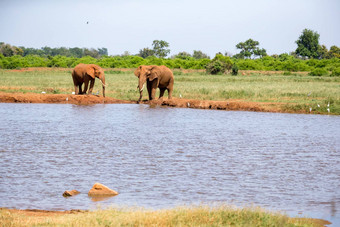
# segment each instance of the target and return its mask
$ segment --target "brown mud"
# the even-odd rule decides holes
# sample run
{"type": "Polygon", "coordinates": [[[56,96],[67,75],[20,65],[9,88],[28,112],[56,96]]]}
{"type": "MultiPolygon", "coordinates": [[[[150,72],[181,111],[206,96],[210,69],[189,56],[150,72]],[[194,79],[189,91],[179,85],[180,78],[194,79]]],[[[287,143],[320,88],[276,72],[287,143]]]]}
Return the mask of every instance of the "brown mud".
{"type": "MultiPolygon", "coordinates": [[[[184,108],[209,109],[222,110],[248,111],[263,112],[289,112],[284,110],[285,103],[256,102],[249,102],[242,100],[231,100],[223,101],[203,100],[185,99],[175,98],[171,99],[163,98],[165,99],[152,101],[143,100],[141,103],[145,104],[149,104],[152,106],[164,106],[184,108]]],[[[121,100],[110,97],[105,97],[93,95],[83,95],[61,94],[48,94],[26,93],[10,93],[0,92],[0,102],[5,103],[44,103],[67,104],[87,105],[98,104],[137,104],[137,101],[125,100],[121,100]]]]}

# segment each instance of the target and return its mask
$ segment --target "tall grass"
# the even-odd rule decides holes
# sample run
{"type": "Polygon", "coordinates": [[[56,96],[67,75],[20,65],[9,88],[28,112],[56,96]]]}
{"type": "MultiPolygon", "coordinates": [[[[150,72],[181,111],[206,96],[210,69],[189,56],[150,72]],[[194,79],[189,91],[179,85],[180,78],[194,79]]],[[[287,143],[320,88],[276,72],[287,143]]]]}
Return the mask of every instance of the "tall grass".
{"type": "Polygon", "coordinates": [[[198,207],[183,207],[152,211],[154,210],[134,209],[111,209],[86,212],[78,212],[73,214],[55,215],[44,216],[34,215],[29,216],[22,214],[15,213],[5,210],[0,210],[0,221],[3,226],[89,226],[93,227],[100,226],[250,226],[254,227],[259,226],[321,226],[311,219],[291,218],[285,215],[278,213],[269,212],[259,208],[233,208],[226,206],[212,207],[200,206],[198,207]]]}
{"type": "MultiPolygon", "coordinates": [[[[173,96],[191,99],[214,100],[220,100],[239,99],[243,101],[258,102],[264,102],[276,104],[284,104],[286,109],[299,110],[309,110],[309,108],[318,113],[328,113],[327,106],[329,102],[330,105],[330,112],[334,114],[340,114],[340,77],[318,77],[296,74],[291,75],[275,74],[267,74],[254,73],[251,75],[241,75],[237,76],[225,75],[209,75],[199,72],[191,73],[176,73],[173,96]]],[[[40,93],[44,91],[48,93],[71,93],[74,89],[70,70],[64,71],[43,71],[21,72],[14,72],[7,70],[0,70],[0,91],[9,92],[31,92],[40,93]]],[[[106,71],[106,81],[109,85],[106,89],[106,96],[113,97],[118,99],[133,100],[137,100],[139,96],[137,89],[138,78],[134,76],[133,71],[114,71],[110,69],[106,71]]],[[[101,93],[101,85],[97,79],[94,88],[94,94],[98,91],[101,93]]],[[[147,91],[144,91],[144,98],[147,98],[147,91]]]]}

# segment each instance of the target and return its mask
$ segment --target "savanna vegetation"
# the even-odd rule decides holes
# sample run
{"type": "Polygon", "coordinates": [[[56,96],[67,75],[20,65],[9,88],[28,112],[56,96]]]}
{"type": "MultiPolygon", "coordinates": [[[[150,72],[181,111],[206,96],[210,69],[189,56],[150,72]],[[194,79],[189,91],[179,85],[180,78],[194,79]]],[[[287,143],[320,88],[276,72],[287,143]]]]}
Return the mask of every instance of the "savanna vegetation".
{"type": "MultiPolygon", "coordinates": [[[[39,49],[11,46],[10,44],[0,43],[0,68],[5,69],[13,69],[31,67],[58,67],[71,68],[80,63],[90,63],[97,64],[104,68],[134,68],[140,65],[165,65],[172,69],[204,69],[209,74],[221,74],[231,72],[232,65],[240,70],[282,71],[293,72],[311,72],[311,76],[322,76],[326,75],[339,76],[340,66],[340,48],[334,45],[328,50],[326,46],[318,44],[320,35],[312,30],[304,29],[302,33],[296,42],[297,46],[296,50],[290,53],[276,54],[269,56],[264,48],[259,47],[260,43],[258,41],[251,39],[238,43],[235,47],[241,51],[238,54],[232,55],[228,53],[223,54],[219,53],[212,59],[206,54],[198,50],[193,51],[193,54],[185,52],[181,52],[168,58],[165,58],[170,54],[169,43],[162,40],[154,40],[152,44],[152,49],[147,47],[140,50],[138,54],[132,56],[128,51],[121,55],[109,56],[107,48],[90,49],[84,48],[67,48],[63,47],[57,48],[44,47],[39,49]]],[[[234,75],[237,75],[234,70],[234,75]]]]}
{"type": "Polygon", "coordinates": [[[183,207],[152,211],[154,210],[136,209],[112,209],[83,212],[82,211],[65,214],[45,214],[41,215],[37,214],[28,216],[23,213],[16,213],[5,209],[0,211],[0,221],[3,226],[94,226],[305,226],[322,226],[329,223],[322,220],[309,219],[305,218],[291,218],[283,214],[270,212],[264,210],[259,208],[234,208],[225,206],[213,207],[199,206],[201,207],[183,207]]]}
{"type": "MultiPolygon", "coordinates": [[[[173,92],[173,97],[178,98],[206,100],[218,100],[223,101],[234,100],[238,100],[246,102],[263,102],[274,105],[283,105],[286,112],[309,112],[312,107],[312,113],[321,113],[328,114],[328,107],[330,114],[340,114],[340,77],[324,76],[319,77],[308,75],[308,73],[277,72],[239,71],[239,76],[233,76],[232,74],[222,75],[213,75],[207,76],[204,70],[186,70],[188,71],[174,69],[175,83],[175,88],[173,92]]],[[[17,70],[0,70],[0,77],[1,81],[0,88],[0,92],[8,92],[41,93],[42,91],[52,94],[71,94],[74,90],[73,82],[71,76],[72,68],[56,68],[49,70],[46,69],[40,70],[29,71],[17,70]]],[[[105,68],[106,86],[106,96],[126,100],[137,100],[139,96],[136,88],[138,81],[137,77],[133,73],[134,69],[122,70],[109,68],[105,68]]],[[[93,91],[94,93],[101,92],[101,84],[97,80],[93,91]]],[[[146,91],[143,98],[147,97],[146,91]]]]}

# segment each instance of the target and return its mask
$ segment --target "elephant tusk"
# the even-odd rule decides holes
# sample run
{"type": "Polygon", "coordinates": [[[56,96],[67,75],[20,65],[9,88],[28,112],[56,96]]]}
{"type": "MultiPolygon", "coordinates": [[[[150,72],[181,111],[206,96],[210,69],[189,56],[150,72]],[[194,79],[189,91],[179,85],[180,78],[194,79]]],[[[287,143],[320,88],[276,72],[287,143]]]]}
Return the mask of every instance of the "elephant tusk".
{"type": "Polygon", "coordinates": [[[104,87],[108,86],[108,84],[104,84],[100,79],[100,81],[104,87]]]}
{"type": "Polygon", "coordinates": [[[145,83],[140,91],[142,92],[144,89],[145,85],[145,83]]]}

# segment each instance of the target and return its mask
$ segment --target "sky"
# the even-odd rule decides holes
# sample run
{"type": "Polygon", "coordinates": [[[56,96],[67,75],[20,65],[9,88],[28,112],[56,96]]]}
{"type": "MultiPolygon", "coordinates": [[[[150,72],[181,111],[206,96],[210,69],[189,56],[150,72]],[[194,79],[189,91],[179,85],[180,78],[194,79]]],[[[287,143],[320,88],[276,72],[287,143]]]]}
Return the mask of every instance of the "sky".
{"type": "Polygon", "coordinates": [[[295,42],[305,28],[310,29],[320,34],[319,43],[325,45],[328,49],[333,45],[340,47],[340,0],[138,0],[19,0],[0,0],[0,41],[16,46],[39,48],[46,46],[51,47],[65,47],[108,48],[109,55],[119,55],[127,51],[131,54],[138,54],[140,50],[147,47],[151,49],[153,40],[163,40],[169,43],[170,56],[184,51],[192,54],[194,50],[200,50],[213,58],[217,52],[235,54],[240,52],[235,45],[250,38],[260,42],[259,47],[266,49],[269,55],[275,54],[288,53],[295,50],[297,46],[295,42]]]}

